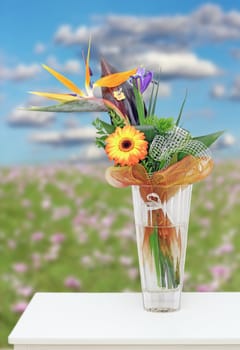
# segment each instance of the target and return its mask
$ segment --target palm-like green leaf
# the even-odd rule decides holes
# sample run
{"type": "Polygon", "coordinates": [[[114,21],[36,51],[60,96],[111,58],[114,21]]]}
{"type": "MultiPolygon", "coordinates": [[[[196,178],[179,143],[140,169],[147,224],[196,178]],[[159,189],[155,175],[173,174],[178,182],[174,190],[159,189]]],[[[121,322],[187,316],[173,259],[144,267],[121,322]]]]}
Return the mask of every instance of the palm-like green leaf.
{"type": "Polygon", "coordinates": [[[194,136],[193,140],[197,140],[202,142],[205,146],[209,147],[225,132],[223,131],[218,131],[220,132],[216,132],[211,134],[195,137],[194,136]]]}
{"type": "Polygon", "coordinates": [[[62,103],[55,105],[44,107],[43,107],[36,106],[28,108],[28,110],[32,111],[55,112],[104,112],[109,111],[102,100],[103,99],[91,98],[83,98],[81,99],[62,103]]]}

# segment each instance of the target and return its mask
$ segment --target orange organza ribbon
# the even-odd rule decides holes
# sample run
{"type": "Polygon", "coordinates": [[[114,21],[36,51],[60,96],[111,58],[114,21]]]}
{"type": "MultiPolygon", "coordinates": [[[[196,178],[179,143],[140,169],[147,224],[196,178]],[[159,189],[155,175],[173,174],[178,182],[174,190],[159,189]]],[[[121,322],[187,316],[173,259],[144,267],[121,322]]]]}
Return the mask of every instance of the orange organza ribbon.
{"type": "Polygon", "coordinates": [[[208,157],[194,157],[189,155],[165,169],[157,171],[150,178],[145,169],[140,163],[132,166],[116,167],[109,167],[106,171],[106,178],[109,184],[115,187],[125,187],[133,185],[156,185],[168,189],[173,186],[182,185],[187,185],[192,184],[201,180],[208,176],[211,172],[213,167],[213,160],[208,157]]]}

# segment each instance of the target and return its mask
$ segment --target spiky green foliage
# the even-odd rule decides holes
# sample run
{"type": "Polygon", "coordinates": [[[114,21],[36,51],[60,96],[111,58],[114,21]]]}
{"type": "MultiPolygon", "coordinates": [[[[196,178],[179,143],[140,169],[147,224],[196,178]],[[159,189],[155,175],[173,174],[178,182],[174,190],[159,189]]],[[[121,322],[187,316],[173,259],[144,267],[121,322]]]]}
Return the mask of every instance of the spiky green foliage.
{"type": "Polygon", "coordinates": [[[159,81],[155,82],[155,80],[152,85],[152,89],[149,102],[147,113],[147,117],[148,116],[154,115],[156,107],[158,95],[159,87],[159,81]]]}
{"type": "Polygon", "coordinates": [[[187,89],[185,95],[185,96],[180,109],[179,113],[176,123],[177,127],[178,126],[180,122],[183,110],[186,102],[187,96],[187,89]]]}
{"type": "Polygon", "coordinates": [[[118,114],[113,111],[110,111],[111,119],[112,123],[114,127],[114,131],[116,127],[120,127],[123,128],[125,124],[125,122],[118,114]]]}
{"type": "Polygon", "coordinates": [[[105,146],[105,141],[109,134],[113,133],[115,129],[115,126],[112,125],[103,121],[98,118],[92,123],[95,127],[97,131],[96,144],[99,148],[104,148],[105,146]]]}
{"type": "Polygon", "coordinates": [[[96,144],[99,148],[104,148],[106,144],[105,143],[106,138],[115,131],[116,127],[121,127],[121,129],[124,125],[124,122],[122,118],[117,115],[114,111],[110,110],[109,112],[111,117],[112,124],[110,124],[98,118],[92,123],[94,127],[95,127],[97,131],[96,144]]]}
{"type": "Polygon", "coordinates": [[[153,115],[145,118],[144,123],[145,125],[149,125],[154,126],[154,127],[159,134],[163,134],[171,130],[175,124],[174,119],[175,118],[158,118],[157,116],[153,115]]]}

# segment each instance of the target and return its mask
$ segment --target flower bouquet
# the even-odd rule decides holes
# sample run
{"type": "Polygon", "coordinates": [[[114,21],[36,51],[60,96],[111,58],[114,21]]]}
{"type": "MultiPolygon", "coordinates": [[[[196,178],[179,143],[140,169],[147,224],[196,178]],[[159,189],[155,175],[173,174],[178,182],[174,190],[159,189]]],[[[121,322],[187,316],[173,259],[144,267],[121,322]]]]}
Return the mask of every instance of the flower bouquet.
{"type": "Polygon", "coordinates": [[[89,45],[85,65],[85,93],[71,81],[59,73],[45,65],[43,67],[69,89],[69,93],[32,92],[32,93],[61,102],[56,105],[45,107],[31,107],[31,110],[62,112],[107,112],[109,116],[109,123],[97,117],[93,124],[97,131],[96,144],[105,150],[108,157],[114,164],[106,170],[106,178],[110,185],[117,187],[132,186],[134,210],[141,281],[145,309],[152,311],[170,311],[179,309],[183,279],[191,196],[192,184],[203,179],[211,173],[213,166],[213,161],[210,154],[209,147],[223,132],[218,132],[202,136],[192,136],[190,132],[180,125],[181,119],[186,97],[183,102],[176,120],[172,118],[161,118],[155,113],[159,87],[159,82],[154,77],[152,72],[139,67],[120,73],[105,60],[101,60],[102,77],[94,82],[92,80],[92,72],[89,65],[90,49],[89,45]],[[101,87],[102,98],[94,96],[95,87],[101,87]],[[148,104],[144,100],[144,91],[150,90],[148,104]]]}

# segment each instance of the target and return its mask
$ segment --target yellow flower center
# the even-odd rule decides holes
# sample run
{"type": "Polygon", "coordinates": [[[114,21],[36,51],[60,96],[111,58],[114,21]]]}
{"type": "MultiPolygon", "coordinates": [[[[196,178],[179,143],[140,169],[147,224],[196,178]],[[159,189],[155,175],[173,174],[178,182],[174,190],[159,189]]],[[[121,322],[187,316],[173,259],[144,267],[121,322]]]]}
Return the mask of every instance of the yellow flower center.
{"type": "Polygon", "coordinates": [[[134,147],[134,143],[131,139],[127,138],[120,140],[119,145],[119,149],[124,152],[128,152],[131,151],[134,147]]]}
{"type": "Polygon", "coordinates": [[[118,127],[116,128],[115,132],[109,135],[106,140],[106,146],[105,150],[110,160],[114,160],[115,165],[127,166],[131,166],[137,164],[141,160],[142,160],[146,157],[147,153],[148,142],[144,139],[145,135],[130,125],[127,125],[122,128],[118,127]]]}

